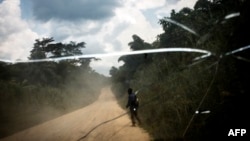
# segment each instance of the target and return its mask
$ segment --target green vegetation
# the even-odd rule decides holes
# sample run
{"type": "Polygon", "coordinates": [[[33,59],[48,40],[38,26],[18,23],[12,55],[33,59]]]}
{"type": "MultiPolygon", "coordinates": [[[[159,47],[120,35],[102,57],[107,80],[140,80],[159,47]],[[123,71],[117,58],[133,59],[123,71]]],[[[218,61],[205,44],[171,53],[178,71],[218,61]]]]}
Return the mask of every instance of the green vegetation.
{"type": "Polygon", "coordinates": [[[135,90],[139,90],[138,96],[141,102],[141,108],[139,113],[143,121],[142,127],[146,129],[156,141],[167,140],[215,140],[219,137],[226,137],[230,128],[246,128],[247,119],[247,103],[245,98],[249,91],[248,85],[250,80],[250,73],[249,60],[249,50],[237,53],[233,55],[225,56],[225,53],[248,45],[250,44],[249,11],[250,2],[245,0],[241,1],[229,0],[216,0],[212,1],[206,0],[198,0],[193,9],[184,8],[177,13],[173,10],[170,17],[161,19],[160,18],[159,23],[162,27],[164,32],[158,35],[157,40],[151,44],[146,42],[137,35],[133,35],[133,41],[128,44],[132,51],[137,50],[160,48],[179,47],[189,47],[208,50],[214,53],[211,57],[200,60],[197,62],[192,59],[201,55],[196,53],[165,53],[124,56],[120,57],[118,61],[123,61],[125,64],[117,68],[112,66],[110,73],[113,83],[112,88],[117,97],[121,106],[125,107],[127,96],[127,88],[131,87],[135,90]],[[178,22],[194,30],[198,34],[194,34],[172,23],[170,23],[168,19],[178,22]],[[228,19],[225,18],[227,15],[240,12],[240,16],[228,19]],[[195,114],[196,110],[202,111],[206,110],[210,110],[211,114],[195,114]]]}
{"type": "MultiPolygon", "coordinates": [[[[12,64],[0,63],[0,85],[1,89],[0,94],[0,121],[1,125],[0,130],[0,137],[3,137],[45,121],[80,108],[93,102],[98,96],[107,78],[93,71],[89,65],[92,60],[95,61],[94,57],[89,59],[67,60],[55,62],[25,63],[12,64]]],[[[54,43],[53,38],[44,38],[44,39],[36,41],[30,55],[29,59],[35,60],[36,59],[40,59],[60,57],[68,56],[81,55],[82,51],[85,46],[85,42],[79,43],[71,42],[67,44],[58,43],[54,43]]]]}

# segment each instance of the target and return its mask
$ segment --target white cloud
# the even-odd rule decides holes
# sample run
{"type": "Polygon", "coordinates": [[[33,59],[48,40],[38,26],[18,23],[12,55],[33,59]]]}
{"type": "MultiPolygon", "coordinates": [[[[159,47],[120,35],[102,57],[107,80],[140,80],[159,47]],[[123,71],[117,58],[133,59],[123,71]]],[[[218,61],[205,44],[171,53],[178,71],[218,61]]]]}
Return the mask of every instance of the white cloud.
{"type": "MultiPolygon", "coordinates": [[[[141,37],[141,38],[147,42],[150,42],[155,41],[157,35],[161,33],[162,31],[160,26],[155,28],[150,23],[145,17],[143,14],[141,9],[152,8],[163,5],[165,1],[159,1],[159,3],[151,1],[141,1],[143,0],[139,1],[144,5],[137,4],[140,2],[136,1],[128,1],[124,5],[124,7],[120,7],[120,8],[115,10],[115,16],[109,21],[103,25],[102,29],[97,35],[99,39],[99,41],[103,46],[106,53],[111,52],[120,51],[118,52],[128,51],[130,50],[128,44],[128,43],[132,41],[132,34],[136,34],[141,37]],[[111,43],[112,40],[117,40],[120,44],[120,46],[118,47],[111,43]],[[109,36],[108,40],[103,40],[108,36],[109,36]],[[125,26],[120,26],[120,25],[124,25],[125,26]],[[150,3],[153,2],[154,4],[150,3]],[[119,48],[119,50],[116,49],[119,48]]],[[[102,58],[102,60],[97,62],[92,62],[91,66],[95,69],[104,74],[108,76],[109,70],[112,66],[116,66],[117,67],[123,64],[121,63],[123,62],[118,63],[117,60],[120,57],[110,57],[108,58],[102,58]]]]}
{"type": "Polygon", "coordinates": [[[167,0],[132,0],[134,1],[130,1],[132,6],[133,4],[136,9],[145,10],[155,8],[164,6],[164,5],[166,1],[167,0]]]}
{"type": "Polygon", "coordinates": [[[21,15],[20,6],[19,8],[20,1],[16,0],[5,0],[7,1],[3,1],[0,5],[0,57],[4,57],[6,59],[26,59],[27,55],[29,52],[31,48],[35,38],[37,37],[36,33],[32,32],[29,28],[26,22],[21,20],[21,15]]]}
{"type": "Polygon", "coordinates": [[[23,29],[22,31],[18,32],[16,32],[8,36],[3,43],[0,44],[0,57],[4,57],[6,59],[15,60],[19,59],[23,59],[26,60],[30,53],[30,51],[36,38],[36,34],[31,31],[28,29],[23,29]]]}
{"type": "MultiPolygon", "coordinates": [[[[122,31],[118,37],[121,43],[122,41],[123,48],[128,48],[128,45],[127,45],[131,40],[132,42],[132,36],[133,34],[137,34],[139,36],[147,42],[151,42],[155,40],[156,36],[162,32],[160,25],[157,27],[156,28],[151,25],[149,21],[147,21],[147,20],[140,9],[129,7],[125,7],[118,10],[117,11],[117,17],[118,17],[120,21],[127,22],[129,23],[129,25],[126,29],[122,31]],[[124,17],[122,18],[119,17],[124,17]],[[130,18],[125,18],[128,17],[130,18]]],[[[157,22],[156,20],[155,22],[157,22]]]]}

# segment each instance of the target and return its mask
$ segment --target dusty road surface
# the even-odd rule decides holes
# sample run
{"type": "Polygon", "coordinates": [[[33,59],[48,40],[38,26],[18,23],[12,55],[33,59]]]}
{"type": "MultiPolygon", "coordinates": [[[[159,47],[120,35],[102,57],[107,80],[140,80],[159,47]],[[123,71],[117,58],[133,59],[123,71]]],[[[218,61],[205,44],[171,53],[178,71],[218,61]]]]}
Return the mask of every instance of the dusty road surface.
{"type": "Polygon", "coordinates": [[[145,141],[149,141],[150,139],[149,135],[142,129],[138,127],[131,127],[129,116],[123,113],[127,112],[120,108],[115,99],[115,98],[110,89],[110,87],[105,87],[107,88],[103,88],[100,96],[97,101],[90,105],[86,107],[52,120],[48,121],[44,123],[22,131],[8,137],[0,139],[0,141],[86,141],[145,141]]]}

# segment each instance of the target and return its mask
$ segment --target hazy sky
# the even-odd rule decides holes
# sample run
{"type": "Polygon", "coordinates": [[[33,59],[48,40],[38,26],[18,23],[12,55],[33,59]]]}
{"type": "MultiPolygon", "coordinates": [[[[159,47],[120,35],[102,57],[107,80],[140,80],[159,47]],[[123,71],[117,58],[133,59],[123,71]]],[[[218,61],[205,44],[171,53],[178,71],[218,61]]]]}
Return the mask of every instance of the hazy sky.
{"type": "MultiPolygon", "coordinates": [[[[168,17],[172,9],[179,11],[181,8],[186,7],[192,8],[197,0],[71,0],[0,0],[0,59],[7,59],[14,60],[18,59],[27,60],[34,43],[35,39],[40,39],[46,37],[53,37],[57,43],[58,42],[68,43],[69,41],[84,42],[86,43],[86,47],[83,51],[84,54],[103,53],[129,51],[128,43],[132,41],[132,35],[135,34],[139,36],[145,41],[150,43],[155,40],[157,35],[163,32],[160,25],[158,24],[159,18],[168,17]]],[[[91,63],[91,67],[102,74],[108,75],[111,66],[118,66],[117,57],[106,57],[99,61],[91,63]]]]}

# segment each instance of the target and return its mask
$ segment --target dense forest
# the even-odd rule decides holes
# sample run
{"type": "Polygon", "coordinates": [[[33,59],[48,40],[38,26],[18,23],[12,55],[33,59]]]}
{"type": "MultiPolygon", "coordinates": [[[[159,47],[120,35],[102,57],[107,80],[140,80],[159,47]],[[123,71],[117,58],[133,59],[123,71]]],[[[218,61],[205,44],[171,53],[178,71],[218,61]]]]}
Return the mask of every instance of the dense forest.
{"type": "Polygon", "coordinates": [[[155,140],[159,141],[168,140],[216,140],[220,137],[228,139],[228,133],[230,129],[241,128],[247,129],[247,124],[249,119],[246,112],[249,106],[246,97],[249,93],[250,75],[250,57],[249,47],[250,43],[250,18],[250,2],[246,0],[198,0],[193,8],[184,8],[178,12],[172,10],[170,17],[164,17],[158,21],[164,32],[158,35],[156,40],[152,43],[145,41],[136,34],[132,36],[132,40],[128,45],[132,51],[151,49],[178,47],[184,47],[202,49],[210,51],[214,54],[206,58],[195,60],[194,59],[202,54],[178,52],[121,56],[118,61],[124,61],[123,65],[119,67],[112,67],[110,73],[113,83],[112,88],[116,95],[121,106],[125,108],[127,97],[127,88],[131,87],[138,92],[140,103],[139,115],[142,120],[142,127],[148,131],[155,140]],[[190,32],[186,27],[196,32],[190,32]]]}
{"type": "MultiPolygon", "coordinates": [[[[45,121],[56,117],[85,106],[95,101],[99,94],[102,87],[106,80],[106,77],[95,72],[90,66],[90,61],[96,61],[96,58],[91,58],[87,59],[76,59],[57,61],[18,63],[13,64],[4,62],[0,62],[0,121],[1,125],[0,130],[0,137],[3,137],[45,121]]],[[[74,42],[66,43],[56,43],[53,38],[36,39],[34,45],[30,53],[29,60],[33,60],[53,58],[64,57],[69,56],[82,55],[86,44],[83,42],[78,43],[74,42]]]]}

